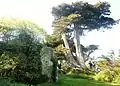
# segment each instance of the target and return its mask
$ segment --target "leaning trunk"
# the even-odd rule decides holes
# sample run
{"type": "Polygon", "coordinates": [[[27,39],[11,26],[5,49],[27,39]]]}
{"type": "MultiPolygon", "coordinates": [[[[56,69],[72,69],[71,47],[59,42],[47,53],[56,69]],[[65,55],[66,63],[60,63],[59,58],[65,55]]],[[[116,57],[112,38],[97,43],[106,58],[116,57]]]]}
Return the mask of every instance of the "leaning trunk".
{"type": "Polygon", "coordinates": [[[62,38],[64,42],[65,47],[67,50],[66,55],[67,53],[67,61],[74,66],[79,67],[80,67],[74,59],[69,46],[67,39],[65,34],[62,34],[62,38]]]}
{"type": "Polygon", "coordinates": [[[80,43],[80,34],[78,29],[75,29],[74,32],[74,42],[76,50],[76,55],[78,56],[76,56],[78,64],[82,67],[81,68],[85,69],[86,67],[83,54],[82,51],[80,43]]]}

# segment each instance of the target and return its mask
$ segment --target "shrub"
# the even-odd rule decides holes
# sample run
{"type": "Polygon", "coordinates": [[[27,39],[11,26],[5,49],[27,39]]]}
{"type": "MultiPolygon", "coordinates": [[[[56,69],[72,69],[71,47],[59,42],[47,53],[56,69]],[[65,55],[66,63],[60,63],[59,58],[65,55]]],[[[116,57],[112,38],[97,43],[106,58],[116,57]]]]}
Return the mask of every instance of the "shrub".
{"type": "Polygon", "coordinates": [[[96,75],[94,78],[95,78],[95,80],[103,81],[112,82],[114,77],[114,72],[109,70],[110,69],[106,69],[106,70],[101,71],[97,74],[96,75]]]}
{"type": "Polygon", "coordinates": [[[23,48],[21,45],[21,48],[23,50],[18,52],[20,53],[5,52],[1,55],[0,60],[1,58],[0,71],[0,75],[3,77],[9,77],[14,78],[12,79],[18,82],[26,83],[30,83],[33,84],[43,82],[47,80],[47,77],[46,76],[41,74],[41,66],[40,51],[42,47],[40,43],[39,45],[34,43],[32,44],[30,44],[32,45],[26,48],[25,47],[26,47],[25,44],[23,48]],[[27,48],[32,48],[29,50],[27,50],[27,48]],[[26,53],[28,52],[29,54],[26,53]]]}
{"type": "Polygon", "coordinates": [[[117,62],[112,66],[107,65],[107,64],[106,60],[105,62],[103,61],[98,64],[101,66],[101,71],[100,72],[96,74],[94,78],[96,79],[94,80],[105,81],[109,82],[118,83],[119,85],[120,81],[120,65],[119,67],[120,64],[117,62]]]}
{"type": "Polygon", "coordinates": [[[120,84],[120,68],[119,67],[115,67],[113,68],[114,72],[114,78],[113,82],[116,83],[120,84]]]}
{"type": "MultiPolygon", "coordinates": [[[[30,84],[35,84],[39,83],[46,82],[49,80],[47,76],[46,75],[42,75],[42,71],[41,58],[41,52],[42,52],[41,50],[44,46],[45,45],[41,43],[36,39],[34,39],[34,37],[32,33],[33,32],[31,32],[24,30],[25,31],[20,31],[19,35],[17,36],[13,39],[6,41],[8,42],[3,42],[3,43],[5,46],[2,52],[1,51],[0,62],[0,76],[3,77],[9,77],[13,79],[14,81],[30,84]]],[[[57,63],[56,64],[54,60],[56,59],[51,59],[53,63],[55,63],[53,66],[56,67],[57,63]]],[[[52,77],[53,79],[56,75],[53,75],[56,73],[52,73],[54,74],[50,74],[54,76],[54,77],[52,77]]]]}

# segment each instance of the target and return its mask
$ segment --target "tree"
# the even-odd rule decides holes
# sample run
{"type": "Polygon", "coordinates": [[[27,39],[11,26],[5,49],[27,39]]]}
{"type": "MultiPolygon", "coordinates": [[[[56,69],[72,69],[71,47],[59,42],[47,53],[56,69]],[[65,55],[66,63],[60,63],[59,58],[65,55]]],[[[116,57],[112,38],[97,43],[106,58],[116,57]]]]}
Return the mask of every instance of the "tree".
{"type": "Polygon", "coordinates": [[[85,48],[87,48],[86,52],[88,57],[95,51],[99,49],[97,48],[100,46],[96,45],[90,45],[85,48]]]}
{"type": "Polygon", "coordinates": [[[82,49],[84,56],[85,62],[89,60],[91,58],[90,55],[95,52],[95,51],[99,49],[98,47],[100,46],[96,45],[92,45],[94,44],[90,45],[86,47],[82,48],[82,49]]]}
{"type": "Polygon", "coordinates": [[[90,3],[79,1],[81,2],[77,2],[70,4],[65,4],[65,3],[60,5],[56,7],[53,7],[52,9],[52,13],[54,17],[53,26],[54,26],[56,30],[60,30],[59,33],[62,34],[60,33],[62,30],[62,33],[73,33],[74,41],[76,52],[78,64],[84,69],[85,67],[85,62],[84,58],[80,44],[80,38],[82,34],[83,36],[85,30],[86,31],[91,31],[97,29],[95,30],[100,30],[106,28],[110,28],[115,24],[116,24],[117,21],[116,21],[112,18],[108,16],[111,14],[109,7],[110,9],[110,4],[106,2],[100,2],[94,5],[88,4],[90,3]]]}

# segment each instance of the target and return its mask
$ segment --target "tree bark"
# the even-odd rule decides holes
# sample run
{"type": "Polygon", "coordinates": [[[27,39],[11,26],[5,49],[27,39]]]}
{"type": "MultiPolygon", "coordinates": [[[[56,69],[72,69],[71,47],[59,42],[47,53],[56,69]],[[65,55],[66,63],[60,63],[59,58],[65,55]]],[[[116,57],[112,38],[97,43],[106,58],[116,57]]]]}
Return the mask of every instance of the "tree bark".
{"type": "Polygon", "coordinates": [[[82,51],[80,43],[80,36],[79,29],[76,28],[74,31],[74,42],[76,50],[77,60],[78,63],[84,70],[86,67],[83,54],[82,51]]]}
{"type": "Polygon", "coordinates": [[[68,49],[66,53],[68,58],[67,59],[69,63],[77,67],[80,67],[77,63],[73,57],[73,56],[70,49],[67,39],[65,34],[62,34],[62,38],[64,42],[65,48],[68,49]]]}

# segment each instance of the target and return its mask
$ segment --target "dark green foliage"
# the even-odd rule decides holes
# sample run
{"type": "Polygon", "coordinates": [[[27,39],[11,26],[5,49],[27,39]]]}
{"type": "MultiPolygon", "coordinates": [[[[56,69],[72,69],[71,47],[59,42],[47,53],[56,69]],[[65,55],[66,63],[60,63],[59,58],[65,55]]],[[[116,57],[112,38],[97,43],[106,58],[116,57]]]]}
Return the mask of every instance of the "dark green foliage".
{"type": "Polygon", "coordinates": [[[53,7],[52,12],[53,16],[54,14],[55,20],[56,21],[57,21],[64,16],[66,17],[72,14],[77,14],[81,15],[79,16],[73,20],[70,24],[70,25],[73,24],[77,25],[77,26],[79,29],[88,30],[90,31],[96,29],[100,30],[98,29],[102,27],[106,28],[106,27],[108,28],[112,26],[114,24],[115,24],[116,21],[113,19],[107,16],[111,15],[109,14],[111,13],[109,9],[110,8],[110,4],[106,2],[100,2],[94,5],[89,4],[86,2],[79,1],[81,2],[77,2],[70,4],[62,4],[56,7],[53,7]]]}
{"type": "Polygon", "coordinates": [[[19,82],[29,83],[33,84],[42,82],[47,80],[46,78],[48,77],[41,75],[41,66],[40,51],[42,47],[42,44],[41,44],[33,38],[32,39],[32,34],[30,34],[26,31],[28,30],[22,30],[24,31],[20,31],[19,35],[17,35],[14,39],[10,40],[7,41],[6,46],[6,47],[2,50],[7,51],[3,53],[0,58],[1,60],[1,65],[0,63],[1,70],[0,72],[2,72],[1,76],[6,77],[6,76],[11,77],[16,81],[19,82]],[[41,79],[40,79],[41,77],[45,77],[41,79]]]}
{"type": "MultiPolygon", "coordinates": [[[[38,35],[40,28],[38,27],[34,24],[27,22],[23,22],[19,23],[15,21],[12,20],[12,22],[5,22],[7,21],[3,20],[5,24],[2,24],[6,27],[3,29],[7,31],[3,31],[2,29],[1,34],[2,39],[0,42],[0,77],[4,77],[11,78],[12,80],[12,82],[17,82],[29,84],[33,84],[35,85],[39,83],[47,82],[48,81],[48,77],[46,75],[42,75],[41,54],[41,49],[45,46],[43,43],[43,39],[44,35],[42,32],[39,34],[38,35]],[[12,26],[16,25],[15,26],[15,27],[12,26]],[[15,24],[13,23],[16,22],[15,24]],[[7,23],[8,25],[7,27],[7,23]]],[[[57,64],[55,58],[51,60],[54,62],[55,62],[54,65],[55,69],[57,64]]],[[[56,73],[54,73],[53,74],[54,77],[53,78],[55,82],[56,73]]],[[[58,71],[54,69],[56,71],[54,72],[58,71]]]]}

